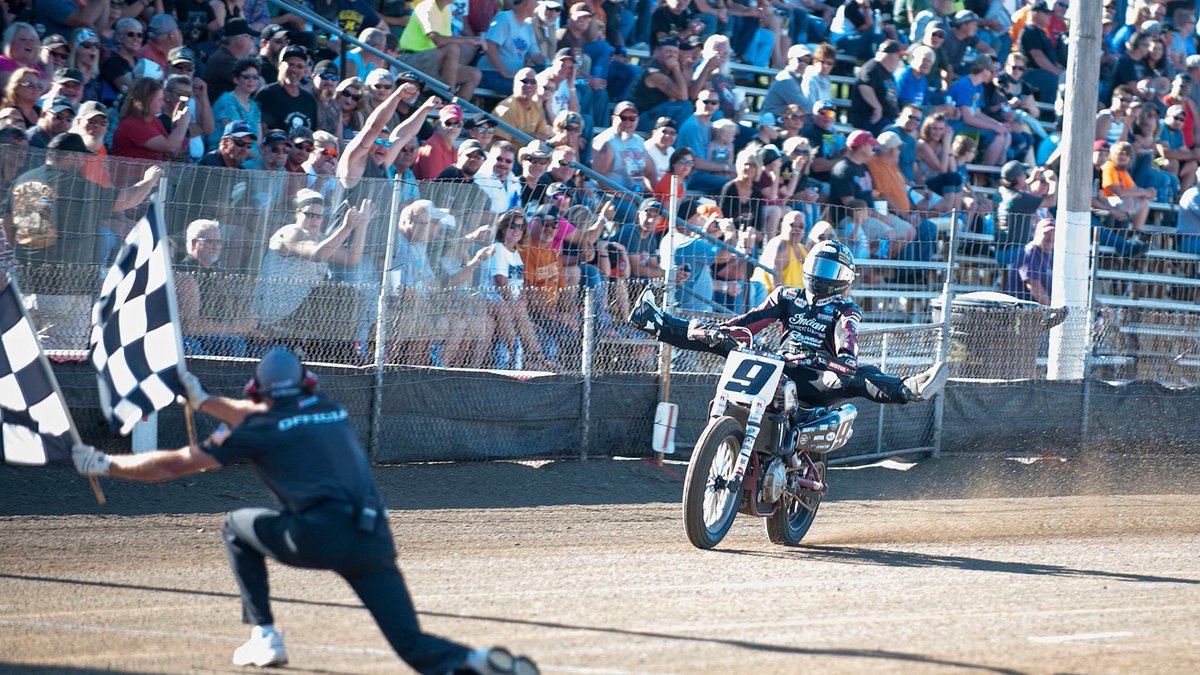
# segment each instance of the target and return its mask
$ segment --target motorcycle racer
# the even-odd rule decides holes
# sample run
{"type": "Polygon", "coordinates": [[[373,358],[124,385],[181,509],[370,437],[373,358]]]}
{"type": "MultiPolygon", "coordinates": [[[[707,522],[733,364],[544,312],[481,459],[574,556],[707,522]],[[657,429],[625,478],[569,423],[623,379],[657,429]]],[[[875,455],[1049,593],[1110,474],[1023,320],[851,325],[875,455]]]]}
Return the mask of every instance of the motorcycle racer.
{"type": "Polygon", "coordinates": [[[930,399],[944,386],[949,372],[940,360],[923,372],[905,379],[884,373],[878,367],[857,364],[857,328],[861,318],[861,309],[847,296],[855,277],[855,261],[849,249],[837,241],[822,241],[806,257],[803,266],[804,288],[778,286],[761,305],[741,315],[721,322],[705,319],[687,320],[667,314],[655,305],[653,293],[648,287],[628,319],[637,328],[672,346],[726,356],[733,348],[715,329],[722,326],[741,326],[755,334],[776,321],[783,323],[784,335],[779,349],[786,362],[784,374],[796,384],[798,397],[810,406],[827,406],[839,401],[860,396],[881,403],[905,403],[930,399]]]}

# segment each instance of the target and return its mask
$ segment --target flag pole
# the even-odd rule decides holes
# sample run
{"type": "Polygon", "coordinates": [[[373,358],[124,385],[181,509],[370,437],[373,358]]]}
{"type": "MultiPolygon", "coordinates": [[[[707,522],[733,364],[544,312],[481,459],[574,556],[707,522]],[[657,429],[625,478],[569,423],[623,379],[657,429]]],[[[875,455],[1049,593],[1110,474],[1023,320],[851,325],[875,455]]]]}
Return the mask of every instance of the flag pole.
{"type": "MultiPolygon", "coordinates": [[[[62,403],[68,424],[68,433],[73,446],[83,442],[79,434],[72,415],[62,391],[45,354],[40,340],[36,340],[38,352],[37,359],[54,393],[62,403]]],[[[6,275],[16,297],[18,309],[29,326],[35,326],[28,314],[16,275],[12,272],[6,275]]],[[[88,481],[97,502],[100,506],[106,506],[107,502],[106,497],[95,476],[88,476],[88,481]]]]}
{"type": "MultiPolygon", "coordinates": [[[[156,220],[157,235],[162,243],[160,247],[164,260],[164,268],[167,272],[166,281],[169,316],[173,325],[177,351],[179,358],[177,370],[181,378],[187,371],[182,338],[182,327],[178,317],[177,300],[174,279],[174,270],[170,254],[169,240],[166,232],[164,203],[167,186],[167,177],[165,173],[159,181],[152,205],[156,213],[156,220]]],[[[182,403],[189,445],[193,447],[197,446],[197,440],[193,412],[185,397],[176,396],[176,402],[183,398],[182,403]]]]}

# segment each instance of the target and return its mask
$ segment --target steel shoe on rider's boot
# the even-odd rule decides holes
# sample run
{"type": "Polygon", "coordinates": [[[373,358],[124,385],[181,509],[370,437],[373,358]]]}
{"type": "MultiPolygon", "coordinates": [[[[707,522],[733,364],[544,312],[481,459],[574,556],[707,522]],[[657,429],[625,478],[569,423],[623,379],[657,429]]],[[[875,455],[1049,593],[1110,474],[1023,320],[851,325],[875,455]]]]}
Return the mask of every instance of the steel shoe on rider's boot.
{"type": "Polygon", "coordinates": [[[255,625],[250,639],[235,650],[232,660],[233,664],[239,666],[256,666],[261,667],[283,665],[289,661],[283,642],[283,635],[277,631],[264,632],[261,627],[255,625]]]}
{"type": "Polygon", "coordinates": [[[632,311],[628,321],[639,330],[657,337],[662,329],[664,312],[656,305],[653,290],[648,287],[642,294],[637,304],[632,311]]]}
{"type": "Polygon", "coordinates": [[[507,650],[501,647],[495,647],[488,649],[476,650],[469,653],[463,668],[459,669],[456,673],[483,675],[540,675],[540,671],[530,658],[523,656],[515,656],[507,650]]]}
{"type": "Polygon", "coordinates": [[[910,401],[925,401],[930,399],[944,387],[948,378],[948,368],[945,363],[939,361],[928,369],[918,374],[905,379],[903,383],[908,392],[910,401]]]}

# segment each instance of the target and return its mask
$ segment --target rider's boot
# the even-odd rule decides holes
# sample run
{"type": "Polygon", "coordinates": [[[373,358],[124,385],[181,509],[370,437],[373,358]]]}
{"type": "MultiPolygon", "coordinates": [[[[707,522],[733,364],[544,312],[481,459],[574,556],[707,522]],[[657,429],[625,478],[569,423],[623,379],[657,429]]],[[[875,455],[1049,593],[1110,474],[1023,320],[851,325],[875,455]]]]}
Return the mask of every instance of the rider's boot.
{"type": "Polygon", "coordinates": [[[930,399],[944,387],[948,378],[948,368],[944,362],[937,361],[930,368],[916,375],[906,378],[903,382],[909,401],[925,401],[930,399]]]}
{"type": "Polygon", "coordinates": [[[664,321],[665,313],[656,305],[653,290],[647,286],[630,314],[629,321],[637,329],[656,337],[660,334],[664,321]]]}

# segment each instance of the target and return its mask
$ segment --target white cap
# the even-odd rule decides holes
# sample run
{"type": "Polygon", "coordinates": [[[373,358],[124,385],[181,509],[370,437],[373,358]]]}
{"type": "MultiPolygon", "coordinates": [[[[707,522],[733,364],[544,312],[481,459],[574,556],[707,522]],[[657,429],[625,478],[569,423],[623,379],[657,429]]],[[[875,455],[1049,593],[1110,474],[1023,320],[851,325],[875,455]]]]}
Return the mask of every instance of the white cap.
{"type": "Polygon", "coordinates": [[[903,145],[903,140],[898,134],[892,131],[883,131],[877,138],[878,147],[881,149],[892,149],[897,148],[903,145]]]}

